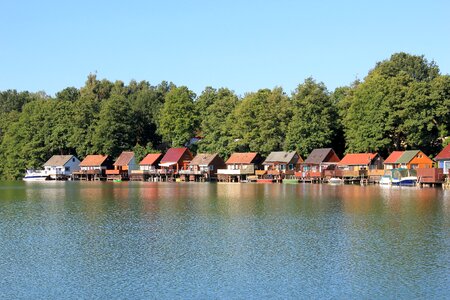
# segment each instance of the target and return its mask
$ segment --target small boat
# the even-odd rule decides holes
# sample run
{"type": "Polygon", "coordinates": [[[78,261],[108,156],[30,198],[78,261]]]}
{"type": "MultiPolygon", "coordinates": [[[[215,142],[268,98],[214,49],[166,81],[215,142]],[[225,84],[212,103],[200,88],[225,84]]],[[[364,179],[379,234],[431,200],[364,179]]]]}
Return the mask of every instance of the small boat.
{"type": "Polygon", "coordinates": [[[392,170],[386,170],[384,174],[381,178],[379,182],[380,185],[391,185],[392,183],[392,170]]]}
{"type": "Polygon", "coordinates": [[[417,175],[416,170],[411,169],[397,168],[398,169],[387,170],[380,180],[380,184],[385,185],[408,186],[415,186],[417,182],[417,175]]]}
{"type": "Polygon", "coordinates": [[[329,179],[328,182],[329,184],[336,185],[342,184],[344,183],[343,179],[335,177],[333,177],[329,179]]]}
{"type": "Polygon", "coordinates": [[[391,185],[392,183],[392,179],[390,175],[386,175],[382,176],[379,182],[380,185],[391,185]]]}
{"type": "Polygon", "coordinates": [[[43,170],[37,170],[29,169],[31,170],[26,170],[25,176],[23,178],[24,181],[42,181],[49,180],[49,175],[43,170]]]}

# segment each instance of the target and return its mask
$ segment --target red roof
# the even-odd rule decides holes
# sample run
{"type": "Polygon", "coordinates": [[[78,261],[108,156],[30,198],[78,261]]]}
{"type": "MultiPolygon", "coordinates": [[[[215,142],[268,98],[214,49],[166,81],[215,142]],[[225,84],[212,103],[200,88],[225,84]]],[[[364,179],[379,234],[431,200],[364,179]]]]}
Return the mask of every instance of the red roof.
{"type": "Polygon", "coordinates": [[[439,160],[450,159],[450,144],[448,144],[435,158],[435,160],[439,160]]]}
{"type": "Polygon", "coordinates": [[[80,163],[80,166],[101,166],[108,157],[108,155],[87,155],[85,159],[80,163]]]}
{"type": "Polygon", "coordinates": [[[162,159],[161,158],[161,163],[174,162],[178,162],[182,157],[185,152],[188,151],[188,148],[170,148],[166,153],[162,159]]]}
{"type": "Polygon", "coordinates": [[[155,165],[161,157],[163,155],[160,153],[157,153],[153,154],[148,154],[140,163],[140,165],[155,165]]]}
{"type": "Polygon", "coordinates": [[[392,164],[396,163],[397,160],[403,155],[404,151],[393,151],[389,156],[384,162],[384,164],[392,164]]]}
{"type": "Polygon", "coordinates": [[[248,153],[233,153],[230,157],[226,162],[226,164],[248,164],[252,163],[255,158],[257,157],[258,153],[254,153],[250,152],[248,153]]]}
{"type": "Polygon", "coordinates": [[[339,164],[342,165],[369,165],[371,162],[377,155],[376,153],[357,153],[353,154],[349,154],[345,155],[342,159],[339,164]]]}

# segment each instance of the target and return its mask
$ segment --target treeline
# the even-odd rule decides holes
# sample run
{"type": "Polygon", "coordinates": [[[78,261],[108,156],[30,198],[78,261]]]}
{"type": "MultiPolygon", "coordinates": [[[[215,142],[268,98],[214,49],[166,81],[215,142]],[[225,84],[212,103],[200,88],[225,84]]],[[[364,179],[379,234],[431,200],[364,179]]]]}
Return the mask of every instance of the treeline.
{"type": "Polygon", "coordinates": [[[124,150],[135,150],[139,159],[146,153],[173,147],[188,145],[194,152],[217,152],[225,158],[235,151],[256,151],[264,155],[277,150],[297,150],[305,158],[314,147],[333,147],[338,153],[375,151],[385,155],[395,150],[420,149],[433,156],[450,140],[450,75],[441,75],[437,65],[421,57],[398,52],[388,60],[378,62],[363,80],[353,82],[350,86],[340,87],[331,92],[322,84],[309,77],[289,95],[280,88],[264,89],[240,97],[227,88],[216,89],[208,87],[198,96],[186,87],[164,82],[154,86],[145,81],[132,81],[127,85],[120,81],[113,82],[97,79],[96,75],[90,74],[84,86],[80,88],[69,87],[57,93],[54,98],[42,93],[19,92],[11,90],[0,92],[0,178],[5,179],[17,179],[28,168],[39,167],[54,154],[74,154],[81,159],[88,154],[101,153],[116,157],[124,150]],[[188,143],[195,137],[202,137],[198,143],[188,143]]]}

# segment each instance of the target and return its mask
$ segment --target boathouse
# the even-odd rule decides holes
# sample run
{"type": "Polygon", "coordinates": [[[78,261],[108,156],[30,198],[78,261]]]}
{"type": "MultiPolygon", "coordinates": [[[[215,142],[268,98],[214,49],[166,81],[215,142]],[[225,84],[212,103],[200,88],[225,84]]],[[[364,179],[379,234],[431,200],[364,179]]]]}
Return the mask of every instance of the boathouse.
{"type": "Polygon", "coordinates": [[[288,152],[282,151],[275,151],[270,153],[263,163],[264,170],[255,171],[259,179],[274,180],[280,180],[286,177],[294,176],[295,172],[298,171],[303,160],[299,154],[295,151],[288,152]]]}
{"type": "Polygon", "coordinates": [[[255,175],[255,171],[260,169],[261,165],[262,159],[259,153],[253,152],[247,153],[233,153],[230,157],[225,163],[226,165],[226,169],[219,169],[217,172],[219,181],[226,181],[231,182],[238,181],[238,182],[256,179],[255,175]]]}
{"type": "Polygon", "coordinates": [[[131,175],[131,171],[137,169],[138,167],[136,163],[135,158],[134,152],[127,151],[122,152],[113,165],[114,169],[112,170],[106,170],[107,180],[129,180],[131,175]]]}
{"type": "Polygon", "coordinates": [[[409,150],[405,151],[395,151],[385,160],[384,164],[384,168],[386,169],[403,168],[408,169],[431,168],[433,167],[433,161],[420,150],[409,150]]]}
{"type": "Polygon", "coordinates": [[[338,164],[338,168],[335,173],[333,177],[341,177],[352,182],[368,179],[371,182],[378,182],[384,173],[383,164],[383,158],[377,153],[353,153],[345,155],[342,159],[338,164]]]}
{"type": "Polygon", "coordinates": [[[438,167],[443,169],[443,173],[449,175],[450,175],[450,145],[449,143],[435,158],[435,159],[438,163],[438,167]]]}
{"type": "Polygon", "coordinates": [[[89,181],[94,180],[106,180],[106,170],[109,170],[113,168],[113,162],[111,157],[107,155],[87,155],[84,160],[80,164],[80,170],[73,173],[73,179],[78,180],[85,180],[89,181]]]}
{"type": "Polygon", "coordinates": [[[139,164],[139,170],[132,170],[130,179],[132,180],[141,181],[147,181],[150,177],[154,177],[157,176],[158,172],[158,167],[160,162],[162,158],[162,153],[152,153],[148,154],[143,158],[139,164]]]}
{"type": "Polygon", "coordinates": [[[210,154],[201,153],[196,155],[190,163],[187,170],[179,170],[180,175],[188,176],[185,180],[194,181],[206,181],[217,180],[217,170],[225,168],[226,166],[224,160],[216,153],[210,154]]]}
{"type": "Polygon", "coordinates": [[[393,151],[386,159],[384,162],[384,168],[385,170],[389,170],[397,168],[399,164],[397,162],[398,159],[402,156],[403,152],[404,151],[393,151]]]}
{"type": "Polygon", "coordinates": [[[383,160],[381,156],[377,153],[353,153],[351,154],[346,154],[338,164],[338,167],[343,170],[349,171],[370,170],[383,170],[383,160]]]}
{"type": "Polygon", "coordinates": [[[323,177],[323,171],[327,169],[334,169],[340,161],[339,157],[336,155],[335,151],[331,148],[319,148],[313,150],[307,158],[302,164],[301,171],[303,172],[297,172],[297,177],[300,177],[310,179],[319,179],[323,177]]]}
{"type": "Polygon", "coordinates": [[[158,165],[162,168],[158,171],[161,175],[165,175],[168,179],[179,176],[179,170],[187,170],[190,162],[192,161],[193,157],[192,153],[190,152],[188,148],[182,147],[184,148],[170,148],[163,157],[158,165]]]}
{"type": "Polygon", "coordinates": [[[50,176],[51,179],[58,180],[63,180],[67,179],[71,176],[74,171],[78,171],[80,168],[80,163],[79,159],[72,155],[54,155],[43,165],[45,173],[50,176]]]}

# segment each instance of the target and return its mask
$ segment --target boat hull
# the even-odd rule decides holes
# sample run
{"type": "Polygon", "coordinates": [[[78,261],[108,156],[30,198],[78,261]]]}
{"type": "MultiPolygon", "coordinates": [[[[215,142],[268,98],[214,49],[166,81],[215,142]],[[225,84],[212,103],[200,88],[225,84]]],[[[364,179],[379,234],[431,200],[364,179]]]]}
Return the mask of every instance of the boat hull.
{"type": "Polygon", "coordinates": [[[401,186],[415,186],[417,182],[417,177],[405,177],[407,178],[402,178],[398,180],[394,179],[393,178],[392,185],[401,186]]]}
{"type": "Polygon", "coordinates": [[[48,176],[27,176],[23,178],[23,181],[44,181],[48,180],[48,176]]]}

